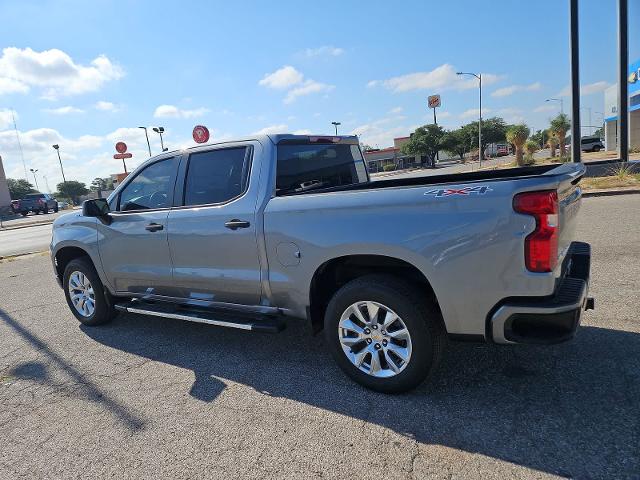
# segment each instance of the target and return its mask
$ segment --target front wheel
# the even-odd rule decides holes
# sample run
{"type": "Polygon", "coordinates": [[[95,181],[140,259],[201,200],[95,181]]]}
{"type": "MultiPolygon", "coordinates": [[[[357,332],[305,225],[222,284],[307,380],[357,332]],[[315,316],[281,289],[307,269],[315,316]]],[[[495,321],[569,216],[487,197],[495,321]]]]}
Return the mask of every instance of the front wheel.
{"type": "Polygon", "coordinates": [[[368,275],[349,282],[338,291],[331,300],[326,310],[324,327],[325,337],[334,360],[347,375],[366,388],[386,393],[399,393],[415,388],[425,380],[436,368],[446,343],[446,334],[440,313],[434,302],[425,298],[427,293],[395,277],[386,275],[368,275]]]}
{"type": "Polygon", "coordinates": [[[59,211],[59,205],[56,203],[53,209],[54,213],[58,213],[59,211]]]}
{"type": "Polygon", "coordinates": [[[89,326],[93,326],[106,323],[114,318],[117,312],[109,302],[102,283],[91,261],[87,258],[78,258],[69,262],[65,269],[63,277],[63,288],[68,305],[75,317],[82,323],[89,326]]]}

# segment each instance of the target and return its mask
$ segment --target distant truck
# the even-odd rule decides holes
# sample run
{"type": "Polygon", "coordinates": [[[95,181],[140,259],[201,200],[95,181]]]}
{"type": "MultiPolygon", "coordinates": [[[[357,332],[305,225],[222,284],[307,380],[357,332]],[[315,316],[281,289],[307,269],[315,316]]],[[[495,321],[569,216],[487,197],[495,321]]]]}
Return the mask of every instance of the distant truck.
{"type": "MultiPolygon", "coordinates": [[[[55,273],[73,315],[85,325],[99,325],[124,312],[184,320],[251,331],[278,332],[286,319],[303,319],[317,332],[324,329],[327,349],[346,374],[367,388],[385,392],[401,392],[417,386],[434,371],[448,338],[504,344],[550,344],[572,339],[584,309],[593,307],[588,296],[590,245],[573,241],[582,194],[579,183],[586,166],[573,163],[417,177],[396,177],[371,182],[357,137],[289,135],[268,135],[162,153],[140,165],[107,199],[86,200],[82,210],[55,219],[50,249],[55,273]]],[[[295,346],[292,361],[303,361],[295,346]]]]}
{"type": "Polygon", "coordinates": [[[13,207],[15,212],[19,213],[23,216],[27,216],[30,211],[37,214],[42,213],[46,214],[52,211],[57,213],[59,209],[58,202],[50,194],[42,193],[31,193],[33,194],[28,194],[17,202],[13,207]]]}

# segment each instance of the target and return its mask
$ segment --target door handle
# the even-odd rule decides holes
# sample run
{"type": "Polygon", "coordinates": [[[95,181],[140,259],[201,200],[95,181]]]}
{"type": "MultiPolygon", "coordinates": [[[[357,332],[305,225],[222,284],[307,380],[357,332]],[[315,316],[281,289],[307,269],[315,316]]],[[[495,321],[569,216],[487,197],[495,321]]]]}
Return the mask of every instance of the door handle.
{"type": "Polygon", "coordinates": [[[161,230],[164,228],[162,224],[155,223],[151,223],[146,226],[145,225],[145,229],[151,232],[153,232],[161,230]]]}
{"type": "Polygon", "coordinates": [[[225,223],[225,227],[231,229],[231,230],[235,230],[239,228],[246,228],[250,227],[250,222],[237,219],[233,219],[225,223]]]}

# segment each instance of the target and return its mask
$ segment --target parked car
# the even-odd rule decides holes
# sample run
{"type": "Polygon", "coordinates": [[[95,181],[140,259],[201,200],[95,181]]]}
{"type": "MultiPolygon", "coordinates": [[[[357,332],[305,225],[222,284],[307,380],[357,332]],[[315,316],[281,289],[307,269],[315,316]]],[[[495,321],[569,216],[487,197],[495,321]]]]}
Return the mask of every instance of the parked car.
{"type": "Polygon", "coordinates": [[[585,152],[597,152],[606,148],[603,142],[599,137],[595,136],[596,137],[581,137],[581,150],[585,152]]]}
{"type": "Polygon", "coordinates": [[[579,182],[585,171],[584,165],[572,163],[466,173],[371,181],[356,137],[323,137],[292,135],[270,135],[164,153],[143,163],[106,199],[87,200],[80,211],[61,216],[54,221],[51,251],[54,270],[73,315],[86,326],[106,323],[121,311],[261,332],[279,332],[285,325],[285,319],[304,319],[316,333],[324,329],[327,347],[340,368],[359,384],[382,392],[399,392],[415,387],[433,373],[449,338],[505,344],[549,344],[569,340],[577,330],[583,310],[594,305],[588,297],[590,246],[573,240],[581,198],[579,182]]]}
{"type": "Polygon", "coordinates": [[[59,207],[59,209],[64,210],[70,208],[70,204],[68,202],[64,201],[60,201],[59,203],[58,201],[59,207]]]}
{"type": "Polygon", "coordinates": [[[36,213],[37,214],[42,213],[46,214],[50,211],[59,212],[59,207],[58,203],[50,194],[42,193],[31,193],[33,194],[28,194],[20,200],[16,207],[16,211],[25,216],[30,212],[36,213]]]}
{"type": "Polygon", "coordinates": [[[19,208],[20,200],[11,200],[11,209],[13,213],[19,213],[19,208]]]}

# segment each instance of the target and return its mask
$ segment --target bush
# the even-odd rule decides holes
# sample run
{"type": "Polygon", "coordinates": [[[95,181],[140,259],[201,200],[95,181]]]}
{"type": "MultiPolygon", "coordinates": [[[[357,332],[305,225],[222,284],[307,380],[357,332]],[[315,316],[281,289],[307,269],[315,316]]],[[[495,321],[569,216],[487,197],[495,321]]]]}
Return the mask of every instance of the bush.
{"type": "Polygon", "coordinates": [[[387,172],[396,170],[396,166],[393,164],[388,164],[383,166],[383,171],[387,172]]]}

